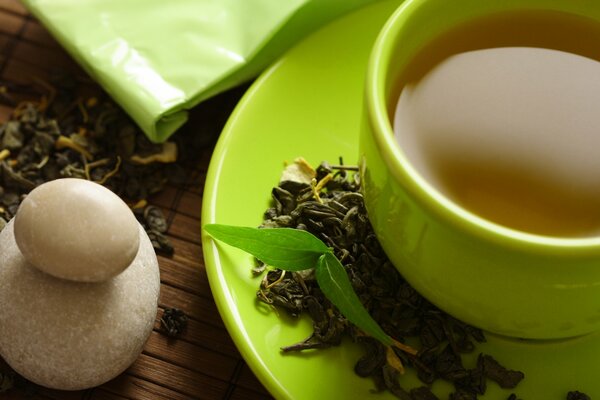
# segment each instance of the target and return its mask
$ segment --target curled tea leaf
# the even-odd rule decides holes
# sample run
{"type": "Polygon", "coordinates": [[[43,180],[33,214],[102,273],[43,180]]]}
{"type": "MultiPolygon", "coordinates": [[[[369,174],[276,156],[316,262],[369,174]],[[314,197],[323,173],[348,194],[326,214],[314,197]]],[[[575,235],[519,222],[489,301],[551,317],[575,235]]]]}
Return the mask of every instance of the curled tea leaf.
{"type": "Polygon", "coordinates": [[[0,372],[0,393],[5,393],[11,390],[14,386],[14,375],[9,372],[0,372]]]}
{"type": "Polygon", "coordinates": [[[567,395],[567,400],[591,400],[591,397],[586,394],[579,391],[569,391],[567,395]]]}
{"type": "Polygon", "coordinates": [[[480,357],[485,375],[490,379],[498,383],[503,388],[507,388],[511,389],[516,387],[519,382],[524,378],[524,374],[519,371],[509,370],[501,365],[490,355],[481,354],[480,357]]]}
{"type": "Polygon", "coordinates": [[[169,337],[173,338],[177,337],[182,334],[187,326],[188,318],[182,310],[175,308],[166,308],[161,318],[161,331],[165,333],[169,337]]]}

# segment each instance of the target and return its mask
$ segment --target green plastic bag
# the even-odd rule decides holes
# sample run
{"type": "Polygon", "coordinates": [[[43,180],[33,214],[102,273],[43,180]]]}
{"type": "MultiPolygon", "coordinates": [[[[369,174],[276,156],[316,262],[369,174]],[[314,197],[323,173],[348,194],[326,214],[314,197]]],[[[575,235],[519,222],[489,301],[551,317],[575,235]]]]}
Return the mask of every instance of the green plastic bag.
{"type": "Polygon", "coordinates": [[[374,0],[89,0],[22,0],[29,9],[84,68],[133,118],[153,142],[164,141],[187,120],[187,110],[208,98],[255,76],[300,38],[333,18],[374,0]]]}

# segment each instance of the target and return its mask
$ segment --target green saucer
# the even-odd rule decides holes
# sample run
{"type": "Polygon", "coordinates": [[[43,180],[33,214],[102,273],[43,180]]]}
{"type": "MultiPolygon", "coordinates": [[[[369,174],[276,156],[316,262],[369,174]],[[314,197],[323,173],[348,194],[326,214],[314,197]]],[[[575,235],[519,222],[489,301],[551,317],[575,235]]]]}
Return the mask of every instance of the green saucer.
{"type": "MultiPolygon", "coordinates": [[[[301,155],[314,165],[325,159],[335,164],[341,155],[346,164],[357,163],[358,128],[362,110],[362,93],[367,61],[371,45],[384,21],[401,2],[395,0],[377,3],[345,17],[322,29],[294,48],[256,82],[241,101],[224,130],[213,156],[206,183],[202,214],[203,223],[218,223],[257,227],[268,204],[270,189],[276,185],[285,162],[301,155]]],[[[352,342],[344,343],[341,347],[301,354],[281,354],[279,348],[304,339],[312,331],[308,319],[293,320],[255,301],[260,278],[251,277],[252,258],[244,253],[203,236],[204,258],[214,297],[226,326],[241,353],[257,377],[276,398],[301,400],[326,399],[393,399],[390,394],[375,394],[373,381],[354,376],[353,367],[361,351],[352,342]]],[[[578,390],[600,399],[600,382],[595,369],[600,358],[600,333],[561,342],[527,342],[496,337],[488,334],[488,341],[477,349],[491,355],[507,367],[523,371],[526,377],[514,391],[521,398],[528,400],[564,400],[568,391],[578,390]]],[[[491,382],[483,399],[505,399],[512,393],[491,382]]],[[[447,399],[450,386],[439,381],[433,388],[441,399],[447,399]]],[[[421,385],[409,372],[401,381],[405,388],[421,385]]]]}

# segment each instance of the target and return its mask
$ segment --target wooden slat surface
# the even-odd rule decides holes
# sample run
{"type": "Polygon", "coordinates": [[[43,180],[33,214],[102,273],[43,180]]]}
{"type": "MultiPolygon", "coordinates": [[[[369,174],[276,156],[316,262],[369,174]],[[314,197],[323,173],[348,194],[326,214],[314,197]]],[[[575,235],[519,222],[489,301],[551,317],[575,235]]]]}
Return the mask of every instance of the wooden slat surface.
{"type": "MultiPolygon", "coordinates": [[[[192,114],[190,122],[181,134],[203,135],[197,139],[204,143],[194,165],[189,165],[187,184],[182,187],[171,186],[151,198],[151,203],[160,207],[170,221],[168,233],[176,252],[172,257],[158,256],[161,273],[161,291],[158,314],[154,329],[139,359],[124,373],[100,387],[78,392],[65,392],[40,388],[30,395],[16,389],[0,395],[1,399],[12,400],[28,399],[41,400],[121,400],[125,399],[158,400],[222,399],[249,400],[270,399],[269,394],[256,379],[241,357],[224,327],[211,295],[202,254],[200,235],[200,212],[204,181],[213,146],[223,123],[244,90],[238,90],[220,97],[221,113],[203,113],[202,107],[192,114]],[[190,317],[186,332],[176,339],[170,339],[160,333],[160,317],[166,307],[180,308],[190,317]]],[[[0,77],[4,82],[30,83],[37,78],[42,78],[55,67],[83,74],[76,64],[60,47],[40,23],[30,16],[24,6],[16,0],[0,0],[0,77]]],[[[7,120],[13,105],[0,102],[0,121],[7,120]]]]}

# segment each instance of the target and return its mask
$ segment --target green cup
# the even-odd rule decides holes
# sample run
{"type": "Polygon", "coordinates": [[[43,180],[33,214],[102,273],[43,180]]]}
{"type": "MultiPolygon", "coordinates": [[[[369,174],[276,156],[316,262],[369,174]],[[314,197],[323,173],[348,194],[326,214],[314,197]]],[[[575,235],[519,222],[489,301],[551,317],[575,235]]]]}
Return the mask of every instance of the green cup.
{"type": "Polygon", "coordinates": [[[426,43],[461,23],[496,13],[523,10],[556,11],[588,17],[600,21],[600,2],[577,0],[408,0],[390,17],[373,47],[366,82],[365,116],[360,139],[360,163],[365,201],[372,224],[383,247],[394,264],[411,285],[438,307],[461,320],[494,333],[522,338],[545,339],[565,338],[585,334],[600,329],[600,237],[578,239],[545,237],[506,228],[483,219],[450,201],[420,176],[399,147],[394,137],[391,121],[399,93],[394,84],[409,62],[426,43]]]}

